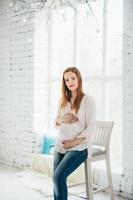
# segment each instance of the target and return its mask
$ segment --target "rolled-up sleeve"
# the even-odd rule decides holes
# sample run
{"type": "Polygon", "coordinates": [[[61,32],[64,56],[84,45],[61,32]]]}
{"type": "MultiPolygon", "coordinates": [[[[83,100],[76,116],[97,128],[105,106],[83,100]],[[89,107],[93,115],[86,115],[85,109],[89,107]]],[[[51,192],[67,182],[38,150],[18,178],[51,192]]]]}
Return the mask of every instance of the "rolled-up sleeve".
{"type": "Polygon", "coordinates": [[[95,114],[95,103],[93,98],[91,97],[87,100],[86,105],[85,120],[85,128],[83,132],[78,136],[83,137],[85,137],[86,143],[87,141],[88,156],[89,160],[92,156],[92,139],[95,128],[95,121],[96,123],[95,114]]]}
{"type": "Polygon", "coordinates": [[[79,134],[78,137],[84,137],[88,140],[91,140],[92,138],[93,133],[95,128],[95,120],[96,122],[95,115],[95,103],[93,98],[92,97],[88,97],[90,98],[87,98],[85,107],[86,107],[85,115],[84,117],[85,123],[85,127],[84,131],[81,131],[83,132],[79,134]]]}
{"type": "Polygon", "coordinates": [[[85,119],[85,129],[80,135],[80,136],[85,137],[88,139],[88,138],[92,138],[93,132],[94,132],[96,119],[95,118],[95,103],[93,98],[91,96],[88,100],[87,98],[86,106],[85,119]]]}

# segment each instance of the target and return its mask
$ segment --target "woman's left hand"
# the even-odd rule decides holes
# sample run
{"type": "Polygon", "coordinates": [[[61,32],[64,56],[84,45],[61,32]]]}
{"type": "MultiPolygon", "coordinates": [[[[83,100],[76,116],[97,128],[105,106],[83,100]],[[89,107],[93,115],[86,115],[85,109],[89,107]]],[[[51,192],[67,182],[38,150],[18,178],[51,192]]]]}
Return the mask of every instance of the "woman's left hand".
{"type": "Polygon", "coordinates": [[[74,140],[64,140],[62,141],[63,147],[64,149],[68,149],[74,147],[76,145],[74,140]]]}
{"type": "Polygon", "coordinates": [[[80,138],[76,138],[72,140],[64,140],[62,141],[63,147],[63,148],[68,149],[73,147],[81,143],[85,138],[83,137],[78,137],[80,138]]]}

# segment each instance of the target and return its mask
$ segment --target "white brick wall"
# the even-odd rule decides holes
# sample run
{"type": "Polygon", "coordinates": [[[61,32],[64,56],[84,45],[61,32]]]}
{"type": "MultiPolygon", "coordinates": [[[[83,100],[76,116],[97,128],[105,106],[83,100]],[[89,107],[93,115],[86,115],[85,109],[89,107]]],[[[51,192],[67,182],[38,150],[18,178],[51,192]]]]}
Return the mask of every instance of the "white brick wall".
{"type": "Polygon", "coordinates": [[[124,18],[123,29],[123,37],[124,35],[123,44],[123,169],[124,167],[123,172],[124,175],[122,179],[122,190],[123,190],[126,197],[133,199],[133,158],[132,154],[133,150],[133,1],[131,0],[124,0],[124,15],[123,20],[124,18]]]}
{"type": "Polygon", "coordinates": [[[19,167],[29,166],[31,162],[31,153],[36,150],[36,141],[39,142],[37,135],[39,133],[45,131],[46,127],[48,123],[47,118],[47,103],[48,69],[46,57],[47,57],[46,50],[46,44],[44,47],[44,40],[45,38],[40,31],[41,25],[37,24],[34,19],[34,12],[31,10],[21,10],[17,12],[12,12],[4,1],[0,1],[0,71],[0,162],[3,163],[19,167]],[[39,59],[39,51],[44,51],[44,60],[39,59]],[[38,41],[35,41],[35,46],[33,46],[34,34],[38,34],[38,41]],[[44,91],[43,87],[44,85],[46,89],[44,91]],[[36,27],[36,32],[34,31],[36,27]],[[42,112],[42,108],[44,112],[42,112]]]}

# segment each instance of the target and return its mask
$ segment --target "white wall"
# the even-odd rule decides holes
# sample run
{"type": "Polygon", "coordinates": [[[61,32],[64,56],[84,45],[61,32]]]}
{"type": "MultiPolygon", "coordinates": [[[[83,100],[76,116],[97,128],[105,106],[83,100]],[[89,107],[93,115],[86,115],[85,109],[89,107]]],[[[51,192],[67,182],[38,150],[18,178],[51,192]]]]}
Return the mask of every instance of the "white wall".
{"type": "Polygon", "coordinates": [[[124,14],[123,21],[124,19],[123,28],[123,173],[124,175],[122,179],[122,189],[127,197],[133,199],[133,158],[132,154],[133,150],[133,1],[131,0],[124,0],[124,6],[123,4],[124,10],[124,14]]]}
{"type": "Polygon", "coordinates": [[[30,161],[30,155],[34,148],[34,133],[32,128],[33,126],[33,73],[34,75],[33,66],[33,27],[31,19],[26,22],[23,22],[24,16],[29,15],[22,11],[15,13],[10,10],[4,5],[0,2],[0,64],[0,162],[16,166],[21,166],[29,165],[30,161]]]}
{"type": "MultiPolygon", "coordinates": [[[[46,129],[48,123],[47,112],[47,105],[48,101],[47,98],[48,72],[47,74],[48,68],[46,58],[45,63],[40,60],[38,63],[39,57],[39,52],[44,50],[44,55],[46,49],[43,47],[44,43],[41,39],[43,36],[38,34],[38,41],[33,42],[34,34],[37,34],[39,27],[39,22],[34,20],[34,12],[31,10],[20,10],[16,12],[11,11],[8,6],[8,1],[0,1],[0,70],[0,162],[10,165],[18,167],[22,167],[29,166],[31,162],[31,153],[35,151],[38,144],[36,144],[37,137],[37,133],[39,133],[46,129]],[[46,110],[45,114],[42,117],[42,109],[46,110]],[[34,31],[36,23],[37,25],[36,32],[34,31]],[[39,48],[37,48],[37,44],[40,44],[39,48]],[[42,88],[46,85],[45,90],[42,88]],[[43,87],[40,86],[43,84],[43,87]]],[[[37,141],[38,143],[41,141],[37,141]]]]}

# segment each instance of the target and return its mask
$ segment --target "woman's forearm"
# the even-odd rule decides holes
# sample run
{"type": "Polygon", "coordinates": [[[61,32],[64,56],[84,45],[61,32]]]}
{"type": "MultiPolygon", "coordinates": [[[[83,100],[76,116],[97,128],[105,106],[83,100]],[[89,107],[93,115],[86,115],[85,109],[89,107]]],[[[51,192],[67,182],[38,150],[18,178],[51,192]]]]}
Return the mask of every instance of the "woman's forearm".
{"type": "Polygon", "coordinates": [[[77,145],[81,143],[83,140],[84,142],[85,137],[77,137],[79,138],[75,138],[74,141],[75,145],[77,145]]]}

